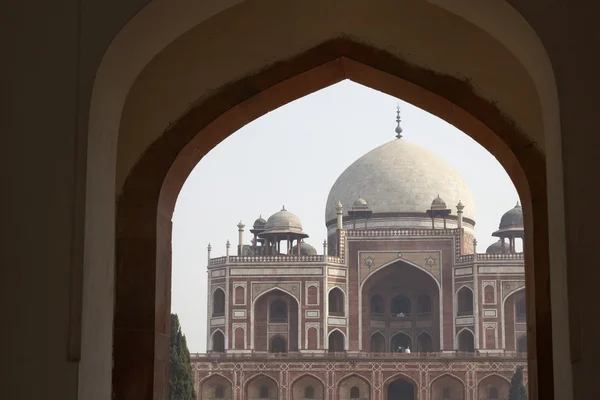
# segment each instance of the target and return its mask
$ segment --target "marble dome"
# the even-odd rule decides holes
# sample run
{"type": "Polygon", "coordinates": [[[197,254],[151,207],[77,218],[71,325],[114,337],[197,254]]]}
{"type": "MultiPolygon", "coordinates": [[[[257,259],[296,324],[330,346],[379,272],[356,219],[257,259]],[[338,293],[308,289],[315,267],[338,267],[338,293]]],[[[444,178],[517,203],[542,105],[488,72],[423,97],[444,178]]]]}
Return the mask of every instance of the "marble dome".
{"type": "Polygon", "coordinates": [[[384,144],[362,156],[347,168],[338,178],[331,189],[327,200],[325,217],[330,226],[336,218],[336,204],[340,201],[344,208],[344,216],[358,198],[364,198],[374,214],[385,213],[416,213],[425,214],[432,204],[432,200],[440,196],[452,211],[450,215],[456,215],[456,205],[461,201],[464,206],[463,216],[474,221],[475,213],[474,202],[470,191],[456,170],[435,154],[403,138],[384,144]]]}
{"type": "Polygon", "coordinates": [[[270,216],[266,221],[265,230],[261,235],[279,233],[290,233],[307,236],[303,231],[300,219],[294,214],[288,211],[283,206],[282,210],[270,216]]]}

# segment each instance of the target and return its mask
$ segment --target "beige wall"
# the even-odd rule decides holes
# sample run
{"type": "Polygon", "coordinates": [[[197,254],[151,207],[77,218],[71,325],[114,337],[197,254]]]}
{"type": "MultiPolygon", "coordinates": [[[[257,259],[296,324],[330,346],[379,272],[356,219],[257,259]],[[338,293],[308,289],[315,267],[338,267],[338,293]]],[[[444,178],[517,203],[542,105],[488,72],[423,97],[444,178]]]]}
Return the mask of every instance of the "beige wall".
{"type": "Polygon", "coordinates": [[[62,398],[109,399],[110,391],[112,302],[114,269],[114,198],[126,175],[145,147],[192,103],[223,84],[341,33],[394,52],[419,65],[456,76],[467,75],[481,96],[494,102],[546,151],[548,162],[552,278],[557,399],[600,397],[595,379],[600,370],[593,356],[600,352],[598,324],[580,314],[599,273],[593,266],[598,232],[588,220],[596,202],[600,172],[595,152],[599,145],[596,92],[600,89],[599,66],[590,42],[596,31],[595,11],[556,2],[515,0],[511,2],[538,34],[539,41],[522,17],[500,2],[488,2],[485,9],[465,1],[434,1],[451,9],[452,13],[425,3],[385,1],[369,2],[353,1],[324,5],[312,1],[283,6],[276,1],[247,1],[207,21],[209,17],[234,3],[225,1],[156,0],[132,18],[148,2],[143,0],[65,1],[5,2],[2,12],[8,22],[4,24],[3,93],[10,97],[10,105],[3,108],[1,123],[3,136],[2,155],[4,218],[3,298],[8,329],[3,331],[3,359],[10,367],[0,386],[1,398],[62,398]],[[82,363],[68,361],[69,311],[82,305],[76,296],[81,289],[81,265],[85,262],[82,363]],[[153,80],[157,94],[171,96],[167,104],[145,97],[153,80]],[[32,383],[32,372],[44,368],[40,382],[32,383]],[[181,58],[192,46],[196,49],[186,60],[181,58]],[[278,30],[275,36],[266,29],[269,25],[278,30]],[[571,316],[570,325],[564,315],[567,308],[571,316]],[[478,51],[464,51],[467,43],[478,51]],[[560,97],[555,101],[554,80],[560,97]],[[490,34],[482,34],[475,25],[482,27],[490,34]],[[563,281],[574,289],[567,293],[563,281]],[[151,60],[164,47],[162,55],[151,60]],[[568,265],[568,276],[562,267],[568,265]]]}

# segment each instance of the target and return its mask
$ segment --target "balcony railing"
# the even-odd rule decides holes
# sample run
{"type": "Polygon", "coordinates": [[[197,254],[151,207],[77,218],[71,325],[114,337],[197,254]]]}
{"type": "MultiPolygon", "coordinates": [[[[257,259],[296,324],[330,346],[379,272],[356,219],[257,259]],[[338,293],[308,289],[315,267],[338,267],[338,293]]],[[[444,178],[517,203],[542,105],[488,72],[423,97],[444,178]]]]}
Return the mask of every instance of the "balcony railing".
{"type": "Polygon", "coordinates": [[[298,358],[307,359],[383,359],[453,359],[476,358],[501,359],[508,359],[527,360],[527,353],[523,353],[511,351],[499,352],[487,352],[484,350],[473,352],[454,351],[452,352],[429,352],[395,353],[349,352],[329,352],[325,351],[321,353],[302,353],[298,352],[278,353],[270,353],[263,351],[254,351],[242,353],[218,353],[214,352],[204,353],[191,353],[191,362],[205,360],[210,361],[218,359],[244,359],[255,358],[278,359],[294,359],[298,358]]]}

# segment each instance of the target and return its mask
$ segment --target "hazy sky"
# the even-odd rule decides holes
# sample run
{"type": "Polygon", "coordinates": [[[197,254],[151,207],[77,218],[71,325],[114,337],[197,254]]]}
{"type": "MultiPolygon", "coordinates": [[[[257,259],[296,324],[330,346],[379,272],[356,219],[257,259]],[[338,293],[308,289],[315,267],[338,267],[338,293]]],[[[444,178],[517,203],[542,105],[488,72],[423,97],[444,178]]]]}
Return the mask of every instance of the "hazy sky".
{"type": "Polygon", "coordinates": [[[404,140],[415,142],[442,157],[459,172],[471,190],[476,207],[476,233],[479,253],[497,240],[489,235],[497,229],[501,215],[516,204],[518,196],[513,184],[499,162],[488,152],[464,133],[427,112],[385,94],[349,81],[344,81],[286,105],[247,125],[226,139],[201,160],[186,181],[178,198],[173,219],[173,255],[172,310],[178,314],[191,352],[204,352],[206,347],[206,312],[207,244],[212,243],[212,257],[224,256],[226,240],[231,240],[233,255],[237,244],[237,224],[241,219],[246,225],[245,243],[249,244],[251,224],[261,215],[266,219],[283,206],[301,219],[304,231],[311,237],[305,240],[322,253],[322,242],[326,238],[325,205],[329,191],[338,176],[355,160],[380,145],[394,139],[396,105],[400,104],[404,140]]]}

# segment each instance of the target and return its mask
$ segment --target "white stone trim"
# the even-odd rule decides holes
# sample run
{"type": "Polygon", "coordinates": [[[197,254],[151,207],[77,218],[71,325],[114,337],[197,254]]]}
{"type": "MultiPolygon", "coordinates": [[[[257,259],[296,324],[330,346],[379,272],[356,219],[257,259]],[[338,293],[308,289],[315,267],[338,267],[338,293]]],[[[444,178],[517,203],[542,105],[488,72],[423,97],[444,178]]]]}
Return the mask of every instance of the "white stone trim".
{"type": "Polygon", "coordinates": [[[247,283],[245,282],[233,282],[232,301],[235,307],[236,306],[246,306],[247,304],[247,295],[248,297],[247,288],[247,283]],[[237,287],[243,287],[244,289],[244,294],[243,303],[236,303],[236,291],[237,287]]]}
{"type": "Polygon", "coordinates": [[[308,319],[319,319],[320,317],[320,310],[305,310],[305,318],[308,319]]]}
{"type": "Polygon", "coordinates": [[[305,291],[306,295],[305,298],[305,302],[304,302],[306,306],[320,306],[320,296],[321,298],[320,291],[320,282],[318,281],[309,281],[305,282],[305,291]],[[308,301],[308,289],[311,287],[316,287],[317,291],[317,300],[316,304],[309,304],[308,301]]]}
{"type": "Polygon", "coordinates": [[[323,268],[319,267],[292,268],[286,267],[265,267],[243,268],[237,267],[235,268],[231,268],[230,273],[231,276],[288,276],[292,277],[321,275],[323,268]]]}
{"type": "Polygon", "coordinates": [[[494,346],[496,350],[499,348],[498,337],[498,327],[496,322],[489,322],[483,324],[483,333],[484,331],[483,340],[483,346],[485,350],[489,350],[487,348],[487,336],[486,331],[489,327],[494,329],[494,346]]]}
{"type": "Polygon", "coordinates": [[[482,290],[481,303],[484,305],[497,305],[497,300],[498,296],[496,282],[495,280],[491,281],[484,280],[483,282],[482,280],[482,290]],[[494,298],[493,302],[489,303],[485,301],[485,288],[488,286],[492,286],[494,291],[494,298]]]}
{"type": "Polygon", "coordinates": [[[335,328],[331,330],[331,331],[327,333],[327,340],[325,343],[325,347],[328,351],[328,339],[331,334],[336,331],[340,332],[344,337],[344,350],[348,350],[349,344],[348,340],[347,339],[347,335],[341,330],[337,328],[335,328]]]}
{"type": "Polygon", "coordinates": [[[246,319],[247,315],[247,311],[245,309],[241,310],[236,310],[234,309],[232,313],[232,318],[235,319],[246,319]]]}
{"type": "MultiPolygon", "coordinates": [[[[508,298],[517,292],[521,290],[525,290],[525,286],[523,286],[513,290],[502,296],[501,310],[502,336],[502,348],[506,350],[506,329],[505,308],[505,303],[508,298]]],[[[500,282],[501,288],[505,281],[500,282]]],[[[516,325],[516,318],[515,323],[516,325]]]]}

